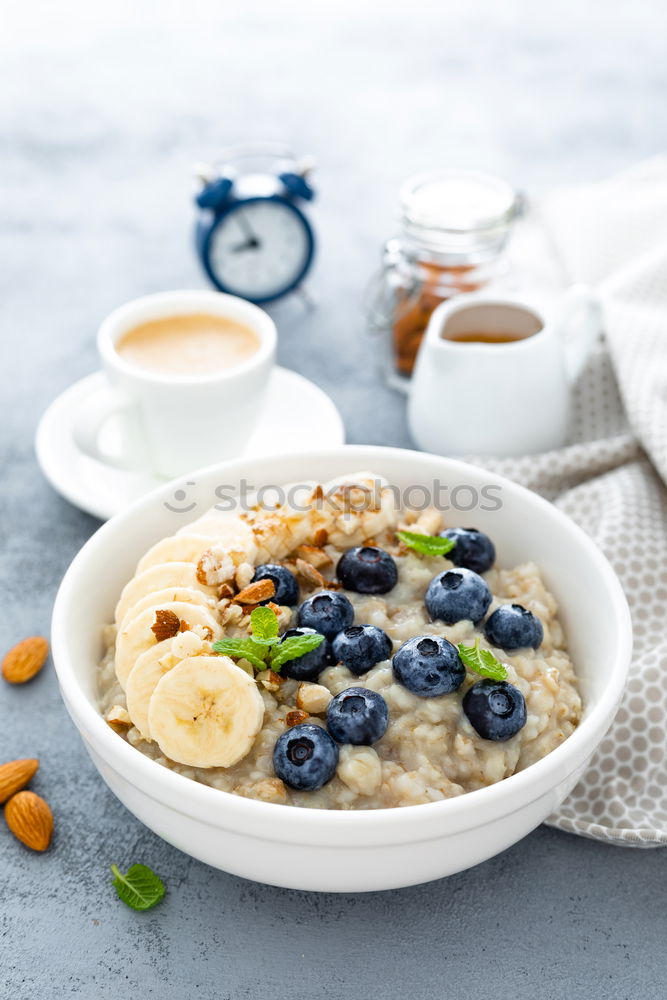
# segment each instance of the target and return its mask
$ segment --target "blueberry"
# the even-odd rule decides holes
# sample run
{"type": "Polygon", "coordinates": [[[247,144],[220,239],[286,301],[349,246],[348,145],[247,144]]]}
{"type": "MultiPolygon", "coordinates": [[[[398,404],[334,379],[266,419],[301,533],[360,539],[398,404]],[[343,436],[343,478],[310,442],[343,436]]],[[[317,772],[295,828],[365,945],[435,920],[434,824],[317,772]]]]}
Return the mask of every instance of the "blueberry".
{"type": "Polygon", "coordinates": [[[447,554],[447,558],[458,566],[467,568],[479,574],[483,573],[489,570],[495,561],[496,555],[495,548],[491,540],[487,535],[475,528],[451,528],[441,532],[439,537],[448,538],[455,542],[455,546],[447,554]]]}
{"type": "MultiPolygon", "coordinates": [[[[331,647],[328,639],[324,638],[323,642],[315,649],[293,660],[285,661],[281,671],[282,675],[301,681],[314,681],[325,668],[333,662],[331,654],[331,647]]],[[[317,634],[315,629],[299,627],[287,629],[281,638],[281,642],[288,637],[312,634],[317,634]]]]}
{"type": "Polygon", "coordinates": [[[319,726],[307,723],[298,725],[284,732],[278,739],[274,747],[273,762],[276,775],[291,788],[309,791],[319,789],[335,775],[339,755],[337,745],[327,731],[319,726]]]}
{"type": "Polygon", "coordinates": [[[539,619],[531,612],[519,604],[505,604],[496,609],[485,623],[485,634],[487,639],[492,645],[508,651],[531,647],[537,649],[543,641],[543,627],[539,619]]]}
{"type": "Polygon", "coordinates": [[[344,629],[352,624],[354,617],[354,609],[349,599],[339,592],[323,590],[304,601],[298,609],[297,618],[298,625],[312,628],[331,639],[344,629]]]}
{"type": "Polygon", "coordinates": [[[443,621],[446,624],[451,625],[463,620],[470,620],[476,624],[483,618],[492,600],[491,592],[483,578],[471,570],[464,568],[458,568],[454,570],[446,570],[435,577],[430,583],[425,596],[426,607],[431,618],[443,621]]]}
{"type": "Polygon", "coordinates": [[[378,741],[385,734],[388,724],[388,707],[383,697],[375,691],[360,687],[353,687],[344,690],[332,699],[327,710],[327,725],[329,732],[336,742],[357,745],[370,745],[378,741]]]}
{"type": "Polygon", "coordinates": [[[369,594],[384,594],[391,590],[397,583],[398,573],[395,562],[391,555],[382,549],[374,546],[361,546],[347,550],[340,559],[336,570],[338,578],[345,588],[358,593],[369,594]]]}
{"type": "Polygon", "coordinates": [[[336,662],[341,662],[355,675],[360,676],[368,671],[377,663],[387,658],[391,653],[393,646],[391,639],[383,630],[373,625],[354,625],[345,629],[334,638],[332,645],[332,650],[336,662]]]}
{"type": "Polygon", "coordinates": [[[484,739],[496,741],[505,741],[515,735],[526,723],[526,706],[524,697],[518,689],[508,682],[485,679],[474,684],[466,693],[462,701],[463,710],[473,728],[484,739]]]}
{"type": "Polygon", "coordinates": [[[258,566],[253,577],[253,582],[270,579],[275,585],[275,596],[261,603],[266,604],[270,600],[279,605],[292,606],[298,602],[299,596],[299,587],[295,576],[290,570],[278,564],[269,563],[258,566]]]}
{"type": "Polygon", "coordinates": [[[466,671],[455,646],[444,637],[434,636],[419,636],[408,640],[399,649],[393,657],[393,672],[396,680],[414,694],[423,697],[432,697],[450,693],[458,689],[464,680],[466,671]]]}

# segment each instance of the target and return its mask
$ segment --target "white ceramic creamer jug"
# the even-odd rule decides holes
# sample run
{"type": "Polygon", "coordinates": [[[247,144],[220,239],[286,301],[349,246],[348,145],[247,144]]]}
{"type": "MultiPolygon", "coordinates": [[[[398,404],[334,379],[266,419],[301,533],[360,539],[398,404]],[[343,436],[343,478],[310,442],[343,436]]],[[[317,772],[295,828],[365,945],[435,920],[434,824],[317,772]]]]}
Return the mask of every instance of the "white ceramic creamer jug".
{"type": "Polygon", "coordinates": [[[415,441],[421,449],[443,455],[484,455],[507,456],[534,453],[560,447],[565,443],[570,412],[572,386],[580,374],[602,327],[601,307],[593,292],[585,286],[572,286],[551,311],[534,305],[528,296],[485,292],[462,295],[440,305],[431,317],[420,351],[411,385],[408,412],[409,427],[415,441]]]}

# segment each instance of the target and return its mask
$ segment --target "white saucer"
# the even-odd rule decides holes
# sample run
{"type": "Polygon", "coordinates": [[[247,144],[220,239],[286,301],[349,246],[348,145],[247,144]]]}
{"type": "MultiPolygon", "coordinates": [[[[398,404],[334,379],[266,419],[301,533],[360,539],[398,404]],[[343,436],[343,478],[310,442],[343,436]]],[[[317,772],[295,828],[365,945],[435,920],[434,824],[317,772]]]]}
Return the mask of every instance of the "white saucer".
{"type": "MultiPolygon", "coordinates": [[[[58,397],[45,412],[38,426],[35,442],[37,458],[43,473],[54,489],[74,505],[105,521],[138,498],[161,484],[163,480],[152,475],[124,469],[92,458],[81,451],[74,440],[73,418],[85,399],[107,383],[104,373],[98,372],[77,382],[58,397]]],[[[271,376],[264,412],[244,454],[248,457],[258,457],[274,448],[278,440],[283,451],[335,447],[344,443],[345,434],[342,419],[332,400],[315,384],[293,371],[276,367],[271,376]]],[[[118,452],[119,430],[111,418],[104,428],[102,445],[107,454],[118,452]]]]}

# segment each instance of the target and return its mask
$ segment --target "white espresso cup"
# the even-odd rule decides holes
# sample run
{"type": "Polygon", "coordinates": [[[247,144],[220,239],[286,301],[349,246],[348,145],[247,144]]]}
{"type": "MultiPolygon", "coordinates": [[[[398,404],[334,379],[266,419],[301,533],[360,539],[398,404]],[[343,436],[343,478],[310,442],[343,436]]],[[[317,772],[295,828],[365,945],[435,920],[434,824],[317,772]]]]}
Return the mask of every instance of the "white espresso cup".
{"type": "Polygon", "coordinates": [[[277,334],[273,321],[263,310],[237,297],[212,291],[194,290],[159,293],[136,299],[116,309],[102,322],[96,341],[109,386],[90,398],[77,415],[73,434],[80,449],[93,458],[129,469],[145,471],[164,478],[174,477],[214,462],[238,456],[246,446],[261,414],[269,378],[275,361],[277,334]],[[138,325],[155,320],[194,314],[211,314],[240,323],[257,335],[257,349],[241,363],[204,374],[164,374],[130,363],[116,350],[120,338],[138,325]],[[113,418],[120,429],[120,454],[105,454],[102,444],[104,426],[113,418]]]}
{"type": "Polygon", "coordinates": [[[550,450],[565,444],[570,416],[572,387],[581,373],[602,327],[601,306],[592,291],[584,286],[573,286],[549,310],[534,304],[528,296],[487,291],[461,295],[437,307],[431,317],[417,360],[410,390],[408,418],[412,436],[421,449],[443,455],[483,455],[504,457],[550,450]],[[480,333],[484,339],[471,339],[480,333]]]}

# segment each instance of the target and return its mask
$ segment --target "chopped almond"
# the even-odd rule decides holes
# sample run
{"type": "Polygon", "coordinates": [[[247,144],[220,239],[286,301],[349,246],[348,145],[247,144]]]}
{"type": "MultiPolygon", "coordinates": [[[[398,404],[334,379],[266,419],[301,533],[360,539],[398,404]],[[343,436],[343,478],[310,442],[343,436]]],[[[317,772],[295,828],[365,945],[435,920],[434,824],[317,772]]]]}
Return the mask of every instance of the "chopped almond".
{"type": "Polygon", "coordinates": [[[286,727],[291,728],[304,722],[308,717],[308,713],[299,709],[295,709],[288,712],[285,717],[286,727]]]}
{"type": "Polygon", "coordinates": [[[328,587],[328,582],[314,566],[299,557],[296,562],[297,574],[312,587],[328,587]]]}
{"type": "Polygon", "coordinates": [[[300,545],[296,551],[298,557],[318,569],[323,566],[332,563],[332,558],[325,550],[316,546],[306,545],[300,545]]]}
{"type": "Polygon", "coordinates": [[[110,726],[115,727],[126,728],[132,726],[132,721],[130,716],[126,709],[119,705],[115,705],[110,708],[105,717],[105,720],[110,726]]]}
{"type": "Polygon", "coordinates": [[[275,586],[272,580],[268,579],[262,579],[250,584],[244,588],[235,596],[234,601],[241,604],[258,604],[275,596],[275,586]]]}
{"type": "Polygon", "coordinates": [[[296,707],[311,715],[320,714],[325,712],[329,703],[332,698],[331,692],[324,686],[319,684],[307,682],[302,682],[299,686],[296,697],[296,707]]]}
{"type": "Polygon", "coordinates": [[[150,630],[154,633],[157,643],[170,638],[177,634],[181,625],[180,619],[172,610],[164,609],[157,609],[155,615],[155,621],[150,630]]]}
{"type": "Polygon", "coordinates": [[[250,584],[253,578],[255,570],[254,566],[249,563],[244,561],[237,566],[234,578],[236,585],[239,589],[241,591],[250,584]]]}
{"type": "Polygon", "coordinates": [[[243,610],[240,605],[231,604],[221,611],[220,618],[222,626],[236,624],[241,620],[243,614],[243,610]]]}
{"type": "Polygon", "coordinates": [[[263,671],[257,675],[257,680],[262,684],[264,688],[271,692],[278,691],[283,681],[283,680],[277,673],[270,669],[269,670],[263,671]]]}
{"type": "Polygon", "coordinates": [[[208,572],[211,567],[211,555],[208,551],[203,553],[198,562],[196,568],[196,580],[202,585],[206,586],[209,584],[208,577],[208,572]]]}

